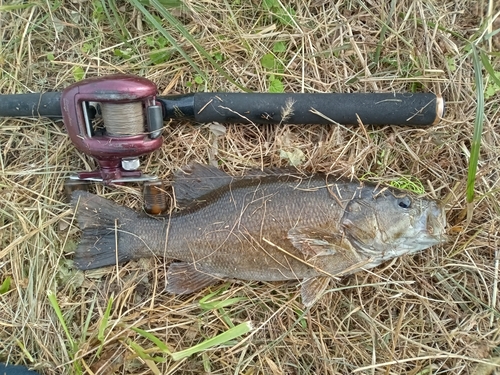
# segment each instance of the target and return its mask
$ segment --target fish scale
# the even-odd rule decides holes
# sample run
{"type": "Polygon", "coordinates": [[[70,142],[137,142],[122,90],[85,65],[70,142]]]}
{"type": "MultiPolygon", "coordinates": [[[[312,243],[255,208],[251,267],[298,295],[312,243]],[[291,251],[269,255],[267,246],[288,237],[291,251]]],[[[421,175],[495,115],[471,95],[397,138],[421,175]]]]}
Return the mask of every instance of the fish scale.
{"type": "Polygon", "coordinates": [[[198,269],[235,278],[250,280],[282,280],[316,276],[320,273],[304,263],[286,255],[284,251],[302,259],[302,254],[287,239],[289,228],[300,226],[315,227],[319,228],[328,226],[336,231],[344,210],[338,205],[331,206],[332,200],[327,190],[320,187],[325,185],[325,180],[319,177],[313,181],[302,181],[299,185],[296,180],[288,181],[258,180],[246,185],[244,180],[234,184],[222,192],[217,191],[214,197],[206,196],[208,203],[193,213],[173,216],[170,223],[167,257],[190,262],[195,262],[198,269]],[[303,182],[308,184],[307,199],[303,199],[304,191],[300,189],[303,182]],[[272,247],[268,242],[278,245],[272,247]]]}
{"type": "Polygon", "coordinates": [[[225,279],[236,279],[264,281],[303,280],[301,290],[304,304],[312,304],[326,287],[331,277],[356,272],[363,268],[371,268],[389,259],[408,253],[419,251],[444,241],[445,217],[442,207],[435,201],[416,197],[404,191],[371,184],[338,180],[326,175],[301,176],[286,170],[251,171],[247,176],[234,178],[213,167],[196,164],[185,168],[174,176],[173,187],[180,210],[161,220],[148,217],[87,192],[73,192],[73,199],[82,236],[73,261],[82,270],[101,267],[149,256],[160,256],[174,260],[167,273],[167,291],[181,294],[190,293],[225,279]]]}

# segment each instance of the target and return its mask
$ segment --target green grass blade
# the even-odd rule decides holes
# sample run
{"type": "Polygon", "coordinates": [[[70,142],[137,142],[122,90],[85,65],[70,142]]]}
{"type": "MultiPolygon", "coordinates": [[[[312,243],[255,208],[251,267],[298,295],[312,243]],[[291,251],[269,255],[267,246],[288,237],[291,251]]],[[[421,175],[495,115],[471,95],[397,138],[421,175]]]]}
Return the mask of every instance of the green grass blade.
{"type": "Polygon", "coordinates": [[[34,6],[38,5],[37,3],[33,2],[31,3],[24,4],[8,5],[1,5],[0,8],[0,12],[5,11],[11,11],[28,8],[34,6]]]}
{"type": "Polygon", "coordinates": [[[97,298],[92,299],[92,300],[90,308],[87,310],[88,312],[84,325],[82,332],[83,339],[85,340],[87,336],[88,329],[90,325],[90,322],[92,317],[92,313],[94,309],[95,303],[97,299],[97,298]]]}
{"type": "Polygon", "coordinates": [[[481,61],[478,53],[476,47],[472,45],[473,64],[475,73],[475,79],[477,102],[475,123],[474,124],[474,132],[471,147],[467,182],[466,199],[468,204],[472,203],[474,199],[474,188],[478,162],[482,136],[484,113],[484,93],[482,69],[481,61]]]}
{"type": "Polygon", "coordinates": [[[73,355],[75,347],[75,342],[72,337],[69,331],[62,313],[57,301],[57,299],[55,295],[52,291],[48,290],[47,293],[49,300],[50,303],[55,312],[58,319],[65,333],[70,345],[71,351],[70,349],[71,355],[73,355]]]}
{"type": "Polygon", "coordinates": [[[212,370],[209,356],[208,355],[205,351],[203,354],[202,352],[202,361],[204,370],[206,374],[212,373],[212,370]]]}
{"type": "Polygon", "coordinates": [[[219,300],[215,299],[219,291],[211,293],[199,300],[199,306],[204,310],[213,310],[222,308],[230,306],[239,302],[248,299],[245,297],[236,297],[223,300],[219,300]]]}
{"type": "Polygon", "coordinates": [[[386,34],[388,30],[388,25],[394,14],[396,5],[396,0],[392,0],[391,3],[390,10],[385,22],[382,22],[382,25],[379,39],[373,60],[374,63],[378,65],[383,46],[383,44],[386,38],[386,34]]]}
{"type": "Polygon", "coordinates": [[[165,358],[159,357],[152,357],[148,354],[146,350],[136,343],[131,340],[127,340],[127,344],[129,345],[130,349],[136,353],[138,357],[140,357],[150,369],[152,374],[156,375],[160,375],[161,373],[156,364],[157,363],[161,363],[165,362],[165,358]]]}
{"type": "Polygon", "coordinates": [[[190,356],[194,354],[208,349],[215,346],[222,345],[233,339],[243,335],[249,332],[253,329],[251,322],[246,322],[238,325],[230,329],[225,332],[192,347],[181,351],[177,352],[171,354],[173,360],[177,361],[190,356]]]}
{"type": "MultiPolygon", "coordinates": [[[[18,339],[15,340],[17,344],[24,354],[28,359],[31,363],[35,362],[35,361],[33,357],[28,351],[23,343],[18,339]]],[[[3,375],[3,373],[1,374],[3,375]]]]}
{"type": "Polygon", "coordinates": [[[496,73],[488,58],[486,54],[480,52],[479,55],[481,59],[482,64],[487,72],[488,72],[490,78],[494,81],[496,85],[500,87],[500,80],[497,76],[498,71],[496,73]]]}
{"type": "Polygon", "coordinates": [[[101,0],[102,6],[107,18],[110,25],[118,25],[121,32],[117,32],[117,30],[114,30],[117,35],[119,36],[122,41],[126,41],[131,36],[125,25],[123,19],[117,9],[116,4],[114,0],[101,0]],[[112,17],[108,9],[108,5],[113,15],[112,17]]]}
{"type": "Polygon", "coordinates": [[[200,307],[205,310],[211,310],[218,309],[230,306],[242,301],[246,300],[246,298],[244,297],[237,297],[233,298],[221,301],[216,301],[210,302],[203,304],[200,301],[200,307]]]}
{"type": "Polygon", "coordinates": [[[161,357],[152,357],[143,347],[129,339],[128,341],[127,339],[127,344],[134,350],[139,357],[145,360],[150,360],[154,362],[162,363],[165,362],[165,358],[161,357]]]}
{"type": "Polygon", "coordinates": [[[110,315],[113,302],[113,298],[112,295],[108,301],[107,307],[100,324],[99,326],[98,335],[98,340],[102,342],[103,342],[105,337],[104,334],[105,330],[108,325],[108,323],[110,315]]]}
{"type": "MultiPolygon", "coordinates": [[[[247,92],[251,91],[246,88],[242,86],[232,79],[225,71],[212,57],[195,39],[186,29],[165,7],[159,0],[150,0],[151,5],[160,13],[162,17],[166,20],[180,32],[184,38],[189,41],[198,52],[222,75],[229,81],[235,85],[242,90],[247,92]]],[[[206,74],[200,74],[206,82],[207,81],[206,74]]],[[[130,0],[133,1],[138,1],[136,0],[130,0]]]]}
{"type": "MultiPolygon", "coordinates": [[[[183,5],[181,0],[159,0],[161,4],[167,8],[178,8],[182,6],[183,5]]],[[[145,5],[150,5],[150,1],[148,0],[140,0],[141,3],[145,5]]]]}
{"type": "Polygon", "coordinates": [[[154,28],[160,32],[168,41],[183,57],[204,80],[207,81],[206,75],[181,47],[174,38],[157,20],[142,4],[139,0],[129,0],[131,4],[141,11],[154,28]]]}
{"type": "Polygon", "coordinates": [[[100,342],[100,345],[96,353],[96,356],[99,357],[104,346],[105,334],[105,329],[107,328],[113,302],[113,297],[112,295],[108,301],[107,307],[100,323],[97,337],[100,342]]]}
{"type": "Polygon", "coordinates": [[[162,352],[169,354],[171,354],[171,352],[168,348],[166,344],[159,339],[154,335],[146,331],[139,328],[131,327],[132,330],[154,343],[162,352]]]}
{"type": "Polygon", "coordinates": [[[3,294],[7,293],[10,289],[11,281],[11,277],[6,277],[6,278],[2,284],[0,286],[0,295],[3,294]]]}

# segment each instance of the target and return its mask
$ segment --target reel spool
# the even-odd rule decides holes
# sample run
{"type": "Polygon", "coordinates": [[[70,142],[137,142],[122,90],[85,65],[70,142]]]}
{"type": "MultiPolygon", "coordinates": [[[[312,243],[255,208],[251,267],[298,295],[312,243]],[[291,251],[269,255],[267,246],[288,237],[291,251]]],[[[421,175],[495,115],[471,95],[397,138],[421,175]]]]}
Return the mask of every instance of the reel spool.
{"type": "Polygon", "coordinates": [[[102,119],[104,122],[107,134],[111,136],[130,136],[140,134],[145,131],[144,126],[145,120],[141,102],[137,102],[117,104],[108,102],[103,102],[100,104],[102,119]]]}
{"type": "Polygon", "coordinates": [[[162,145],[161,131],[163,124],[163,109],[155,100],[157,89],[154,83],[144,78],[126,75],[113,75],[105,77],[97,77],[81,81],[64,90],[61,97],[61,106],[64,123],[73,142],[80,151],[95,158],[100,167],[97,171],[85,172],[79,172],[77,176],[71,176],[70,179],[77,180],[98,181],[107,184],[117,184],[135,181],[154,181],[156,177],[144,175],[139,169],[140,165],[138,157],[158,149],[162,145]]]}

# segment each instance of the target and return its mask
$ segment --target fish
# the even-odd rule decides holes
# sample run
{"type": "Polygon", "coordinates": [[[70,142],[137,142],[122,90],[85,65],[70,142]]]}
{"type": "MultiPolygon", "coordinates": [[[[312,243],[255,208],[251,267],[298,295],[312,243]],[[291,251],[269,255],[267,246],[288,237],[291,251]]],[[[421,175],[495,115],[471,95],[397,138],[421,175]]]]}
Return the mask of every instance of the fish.
{"type": "Polygon", "coordinates": [[[284,169],[254,170],[241,177],[234,177],[215,167],[192,163],[174,174],[172,186],[177,208],[162,218],[154,218],[85,191],[73,191],[71,201],[76,213],[76,219],[82,235],[72,260],[78,269],[86,270],[119,264],[145,257],[157,256],[172,260],[166,273],[166,291],[175,294],[189,294],[225,280],[272,281],[295,280],[299,282],[302,302],[306,307],[314,304],[325,291],[331,279],[373,268],[393,258],[418,252],[446,241],[446,218],[443,206],[438,201],[417,196],[412,193],[387,186],[336,178],[327,174],[306,175],[284,169]]]}

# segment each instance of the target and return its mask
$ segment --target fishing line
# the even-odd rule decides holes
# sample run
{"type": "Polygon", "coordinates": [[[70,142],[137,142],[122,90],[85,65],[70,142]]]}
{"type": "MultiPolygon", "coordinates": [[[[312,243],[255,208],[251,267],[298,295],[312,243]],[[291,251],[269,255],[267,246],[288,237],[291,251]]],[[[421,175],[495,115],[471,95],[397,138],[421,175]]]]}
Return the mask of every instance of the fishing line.
{"type": "Polygon", "coordinates": [[[108,135],[120,136],[135,135],[143,133],[145,130],[145,119],[142,106],[142,102],[120,103],[113,103],[105,102],[100,103],[102,116],[108,135]]]}

